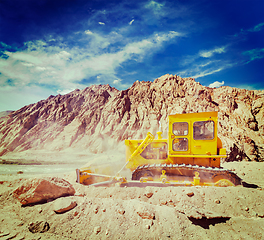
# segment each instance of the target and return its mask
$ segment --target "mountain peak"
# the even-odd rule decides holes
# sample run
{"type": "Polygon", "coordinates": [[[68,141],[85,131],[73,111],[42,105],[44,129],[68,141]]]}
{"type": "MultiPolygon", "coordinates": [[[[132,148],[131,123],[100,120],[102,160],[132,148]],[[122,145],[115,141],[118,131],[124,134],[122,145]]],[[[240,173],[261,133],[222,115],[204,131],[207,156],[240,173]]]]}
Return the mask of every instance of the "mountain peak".
{"type": "Polygon", "coordinates": [[[50,96],[46,99],[22,108],[1,119],[0,124],[1,134],[0,155],[7,155],[19,151],[44,149],[52,152],[63,151],[69,149],[78,149],[78,151],[102,152],[114,148],[125,139],[133,139],[144,138],[148,131],[155,134],[161,121],[165,138],[167,127],[167,116],[171,114],[197,112],[218,111],[219,120],[218,133],[229,153],[229,159],[234,158],[238,160],[244,159],[258,161],[264,161],[264,147],[263,143],[264,131],[263,123],[264,109],[264,95],[259,91],[252,91],[228,87],[216,88],[205,87],[191,78],[183,78],[175,75],[167,74],[156,79],[152,82],[148,81],[136,82],[128,89],[120,91],[109,85],[93,85],[82,90],[77,89],[65,95],[50,96]]]}

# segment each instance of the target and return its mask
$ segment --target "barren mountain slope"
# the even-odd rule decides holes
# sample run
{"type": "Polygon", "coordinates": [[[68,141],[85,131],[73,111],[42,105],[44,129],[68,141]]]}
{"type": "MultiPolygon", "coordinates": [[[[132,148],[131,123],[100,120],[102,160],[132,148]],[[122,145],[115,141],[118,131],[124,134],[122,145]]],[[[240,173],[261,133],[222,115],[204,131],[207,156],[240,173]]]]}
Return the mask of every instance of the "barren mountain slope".
{"type": "Polygon", "coordinates": [[[79,151],[103,152],[118,147],[118,143],[127,138],[144,138],[148,131],[155,133],[158,129],[160,120],[165,138],[167,126],[166,119],[169,114],[210,111],[219,111],[218,133],[229,153],[228,161],[243,159],[257,161],[264,161],[264,91],[252,91],[228,87],[214,89],[203,86],[191,78],[184,79],[180,77],[167,74],[157,79],[153,82],[135,82],[133,86],[124,91],[120,91],[107,85],[96,85],[64,95],[51,96],[47,99],[24,107],[0,119],[0,156],[7,155],[13,152],[44,149],[48,151],[55,152],[71,149],[79,151]]]}

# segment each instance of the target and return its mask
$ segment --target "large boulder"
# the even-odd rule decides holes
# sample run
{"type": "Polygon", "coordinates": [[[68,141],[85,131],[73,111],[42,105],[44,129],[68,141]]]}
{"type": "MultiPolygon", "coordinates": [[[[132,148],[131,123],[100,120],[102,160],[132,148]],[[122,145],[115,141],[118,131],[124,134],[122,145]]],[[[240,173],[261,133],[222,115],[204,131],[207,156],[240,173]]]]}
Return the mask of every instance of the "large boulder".
{"type": "Polygon", "coordinates": [[[46,178],[32,179],[28,180],[19,187],[13,192],[13,196],[17,198],[23,206],[32,205],[46,202],[61,197],[73,195],[75,194],[75,190],[71,184],[65,180],[61,178],[55,177],[44,177],[46,178]]]}

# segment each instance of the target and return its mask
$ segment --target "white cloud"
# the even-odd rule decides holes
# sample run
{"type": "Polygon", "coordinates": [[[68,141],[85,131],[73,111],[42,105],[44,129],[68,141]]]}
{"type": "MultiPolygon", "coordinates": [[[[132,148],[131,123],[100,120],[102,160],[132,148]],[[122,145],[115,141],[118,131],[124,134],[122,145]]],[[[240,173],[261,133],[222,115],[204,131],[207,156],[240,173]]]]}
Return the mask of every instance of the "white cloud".
{"type": "Polygon", "coordinates": [[[47,69],[45,67],[41,67],[37,66],[36,69],[38,71],[45,71],[47,69]]]}
{"type": "Polygon", "coordinates": [[[217,48],[210,50],[203,50],[199,52],[199,56],[204,58],[208,58],[212,57],[215,53],[222,54],[220,53],[225,53],[226,51],[226,47],[224,46],[222,47],[217,48]]]}
{"type": "Polygon", "coordinates": [[[134,21],[134,19],[130,21],[129,24],[129,25],[133,25],[132,24],[134,21]]]}
{"type": "Polygon", "coordinates": [[[253,32],[257,32],[262,30],[264,27],[264,23],[261,23],[255,26],[253,27],[255,28],[249,29],[249,31],[253,32]]]}
{"type": "Polygon", "coordinates": [[[192,15],[193,11],[192,7],[178,1],[177,2],[177,6],[176,8],[172,2],[173,1],[161,1],[163,2],[157,1],[153,0],[149,1],[145,4],[143,4],[143,8],[140,9],[140,17],[149,22],[150,20],[151,22],[155,19],[159,19],[164,17],[170,19],[182,18],[187,17],[189,18],[190,15],[192,15]]]}
{"type": "Polygon", "coordinates": [[[3,59],[0,59],[0,69],[8,65],[7,61],[3,59]]]}
{"type": "Polygon", "coordinates": [[[93,33],[92,31],[88,30],[87,31],[86,29],[85,34],[90,35],[94,34],[93,33]]]}
{"type": "Polygon", "coordinates": [[[165,4],[162,4],[152,0],[153,1],[149,1],[145,6],[147,8],[153,10],[154,13],[157,14],[159,13],[164,5],[165,4]]]}
{"type": "Polygon", "coordinates": [[[212,88],[216,88],[220,87],[224,85],[224,81],[220,82],[216,81],[215,82],[210,84],[209,87],[212,88]]]}
{"type": "MultiPolygon", "coordinates": [[[[63,93],[69,89],[82,88],[87,85],[87,81],[83,86],[82,79],[89,79],[90,77],[101,76],[95,81],[96,85],[100,81],[101,84],[118,79],[116,72],[119,67],[125,62],[132,59],[136,61],[142,61],[146,55],[148,56],[161,48],[167,42],[175,38],[183,35],[177,32],[172,31],[152,35],[147,38],[140,39],[137,41],[129,38],[125,39],[119,32],[112,32],[107,35],[101,35],[97,33],[93,33],[89,39],[86,38],[82,41],[87,41],[87,47],[84,48],[76,47],[69,48],[61,39],[57,40],[53,38],[48,42],[38,41],[34,46],[34,42],[26,43],[24,49],[16,52],[5,52],[10,57],[0,59],[0,72],[2,73],[0,81],[0,87],[8,85],[8,79],[12,79],[12,85],[16,87],[27,86],[40,86],[40,85],[52,87],[56,92],[58,89],[63,93]],[[122,47],[116,48],[107,48],[111,46],[122,41],[122,47]]],[[[126,86],[120,82],[114,82],[120,87],[126,86]]],[[[87,30],[86,33],[92,32],[87,30]]]]}
{"type": "Polygon", "coordinates": [[[33,67],[34,65],[35,64],[29,63],[24,63],[22,62],[21,64],[27,67],[33,67]]]}
{"type": "Polygon", "coordinates": [[[103,22],[97,22],[101,25],[105,25],[105,23],[103,22]]]}
{"type": "Polygon", "coordinates": [[[55,55],[59,58],[64,58],[68,59],[69,55],[70,56],[72,55],[66,51],[62,50],[64,51],[62,51],[55,55]]]}
{"type": "MultiPolygon", "coordinates": [[[[194,62],[196,62],[200,59],[198,58],[209,58],[213,57],[216,53],[218,54],[225,53],[227,47],[225,46],[221,46],[223,47],[217,47],[213,49],[209,50],[202,50],[197,53],[194,55],[189,55],[184,57],[181,61],[181,65],[184,66],[189,65],[194,62]]],[[[207,65],[208,65],[208,62],[204,63],[207,65]]]]}
{"type": "Polygon", "coordinates": [[[198,78],[214,74],[215,73],[222,71],[224,68],[220,67],[221,68],[213,69],[215,68],[210,68],[198,73],[197,74],[192,76],[192,78],[198,78]]]}
{"type": "Polygon", "coordinates": [[[112,81],[114,82],[113,83],[116,88],[121,89],[126,89],[132,86],[131,85],[131,84],[126,83],[122,83],[122,80],[120,79],[116,79],[112,81]]]}
{"type": "Polygon", "coordinates": [[[64,95],[71,92],[75,90],[76,89],[71,88],[73,89],[69,89],[59,90],[61,89],[57,90],[58,95],[59,94],[64,95]]]}
{"type": "Polygon", "coordinates": [[[29,53],[25,52],[7,52],[6,50],[5,54],[9,56],[10,57],[11,57],[16,60],[18,60],[29,63],[36,64],[40,64],[42,63],[42,59],[39,58],[36,53],[32,52],[29,53]]]}
{"type": "Polygon", "coordinates": [[[246,35],[251,32],[258,32],[262,30],[263,30],[264,26],[264,25],[263,21],[262,23],[260,23],[253,27],[249,29],[243,30],[245,29],[241,29],[241,30],[240,32],[235,34],[234,36],[237,37],[239,37],[241,34],[246,35]]]}
{"type": "Polygon", "coordinates": [[[213,56],[216,54],[220,54],[225,53],[228,45],[220,47],[216,47],[210,50],[203,50],[193,55],[189,55],[184,57],[181,61],[181,66],[184,66],[186,69],[176,73],[182,77],[186,77],[199,78],[214,74],[224,70],[225,69],[232,67],[238,63],[234,62],[230,62],[229,60],[224,60],[218,57],[213,56]]]}

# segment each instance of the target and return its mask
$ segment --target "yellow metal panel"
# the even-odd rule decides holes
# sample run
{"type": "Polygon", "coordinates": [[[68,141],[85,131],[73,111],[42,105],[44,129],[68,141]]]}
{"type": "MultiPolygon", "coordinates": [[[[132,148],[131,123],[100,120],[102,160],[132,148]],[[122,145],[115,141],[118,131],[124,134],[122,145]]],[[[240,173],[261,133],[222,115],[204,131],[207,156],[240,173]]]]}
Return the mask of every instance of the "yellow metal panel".
{"type": "Polygon", "coordinates": [[[224,158],[227,156],[225,155],[182,155],[176,154],[178,155],[169,155],[169,157],[173,157],[184,158],[196,158],[194,157],[199,158],[224,158]]]}

